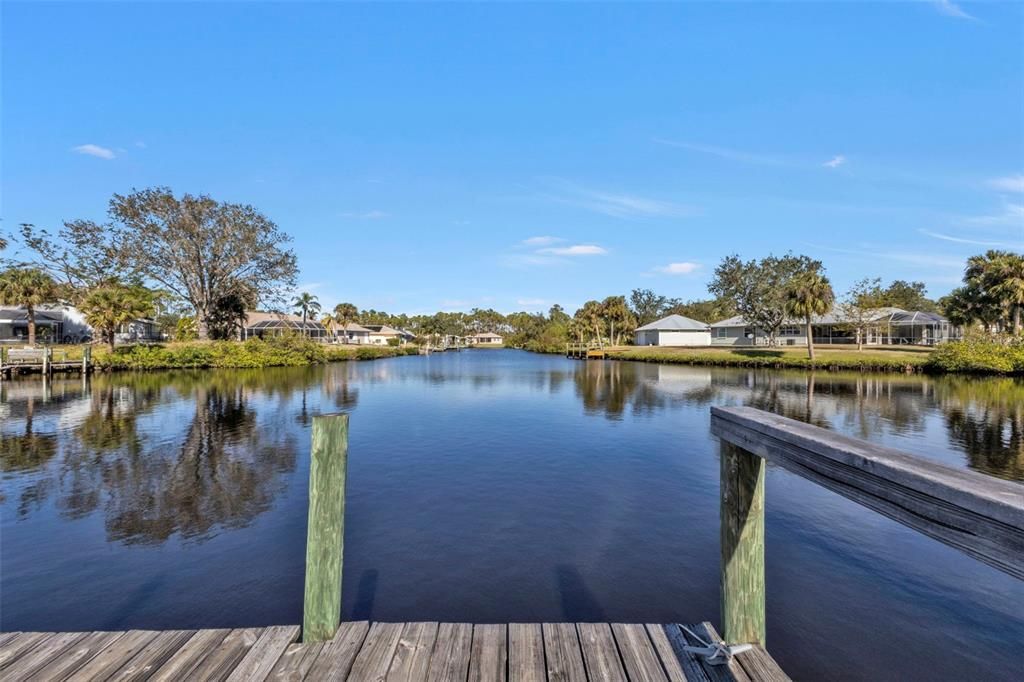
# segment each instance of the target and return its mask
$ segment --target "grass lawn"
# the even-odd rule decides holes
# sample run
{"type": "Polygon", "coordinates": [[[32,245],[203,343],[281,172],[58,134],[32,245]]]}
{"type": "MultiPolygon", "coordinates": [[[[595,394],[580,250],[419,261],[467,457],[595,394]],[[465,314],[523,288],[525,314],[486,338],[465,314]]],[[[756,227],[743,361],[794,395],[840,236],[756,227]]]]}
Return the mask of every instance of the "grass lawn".
{"type": "Polygon", "coordinates": [[[775,348],[723,347],[670,347],[648,346],[644,347],[624,346],[608,349],[608,357],[614,359],[669,363],[777,368],[782,367],[828,369],[850,369],[910,372],[921,370],[933,351],[929,348],[882,346],[867,347],[858,352],[855,347],[815,346],[816,359],[812,362],[808,359],[806,346],[775,348]]]}

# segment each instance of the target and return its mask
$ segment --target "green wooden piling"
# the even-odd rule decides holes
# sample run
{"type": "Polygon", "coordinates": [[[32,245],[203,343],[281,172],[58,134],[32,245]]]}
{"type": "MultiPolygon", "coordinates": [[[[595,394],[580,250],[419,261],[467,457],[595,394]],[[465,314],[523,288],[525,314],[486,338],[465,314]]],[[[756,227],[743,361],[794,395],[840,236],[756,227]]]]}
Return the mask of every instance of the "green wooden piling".
{"type": "Polygon", "coordinates": [[[765,463],[764,459],[724,441],[721,444],[721,610],[724,640],[729,643],[752,643],[765,644],[764,510],[765,463]]]}
{"type": "Polygon", "coordinates": [[[317,642],[331,640],[340,623],[345,493],[347,459],[348,414],[316,416],[313,421],[312,445],[310,459],[308,524],[303,622],[303,642],[317,642]]]}

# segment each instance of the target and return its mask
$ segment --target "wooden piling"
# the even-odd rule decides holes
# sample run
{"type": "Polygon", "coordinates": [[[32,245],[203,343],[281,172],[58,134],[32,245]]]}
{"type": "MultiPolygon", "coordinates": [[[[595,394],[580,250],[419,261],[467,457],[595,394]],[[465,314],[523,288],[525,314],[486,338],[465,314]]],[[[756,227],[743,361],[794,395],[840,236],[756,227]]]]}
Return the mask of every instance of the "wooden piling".
{"type": "Polygon", "coordinates": [[[83,349],[82,372],[83,376],[88,373],[91,361],[91,345],[84,345],[83,349]]]}
{"type": "Polygon", "coordinates": [[[51,358],[50,356],[51,348],[47,346],[43,348],[42,363],[42,373],[44,376],[48,376],[51,365],[51,358]]]}
{"type": "Polygon", "coordinates": [[[305,643],[326,641],[332,639],[340,623],[342,562],[343,554],[345,492],[347,464],[348,414],[336,414],[315,417],[313,423],[309,481],[309,506],[302,638],[305,643]]]}
{"type": "Polygon", "coordinates": [[[722,440],[721,449],[721,611],[724,640],[730,643],[750,643],[765,644],[764,507],[765,464],[762,458],[722,440]]]}

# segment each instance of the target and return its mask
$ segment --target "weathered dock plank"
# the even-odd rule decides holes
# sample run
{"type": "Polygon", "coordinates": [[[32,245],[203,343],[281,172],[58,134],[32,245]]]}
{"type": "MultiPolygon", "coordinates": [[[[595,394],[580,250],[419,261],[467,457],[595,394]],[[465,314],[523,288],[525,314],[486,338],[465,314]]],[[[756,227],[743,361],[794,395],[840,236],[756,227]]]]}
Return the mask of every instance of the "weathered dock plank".
{"type": "Polygon", "coordinates": [[[586,682],[587,677],[577,632],[575,625],[571,623],[545,623],[542,625],[547,663],[548,679],[554,682],[586,682]]]}
{"type": "Polygon", "coordinates": [[[577,628],[587,673],[591,680],[597,679],[612,682],[626,682],[627,678],[622,666],[613,634],[610,627],[607,623],[578,623],[577,628]]]}
{"type": "Polygon", "coordinates": [[[508,625],[508,674],[509,682],[542,682],[546,679],[544,649],[542,627],[538,624],[514,623],[508,625]]]}
{"type": "Polygon", "coordinates": [[[266,679],[289,645],[293,643],[298,639],[301,629],[297,626],[275,626],[264,629],[260,636],[227,678],[228,682],[260,681],[266,679]]]}
{"type": "Polygon", "coordinates": [[[659,659],[644,625],[615,623],[611,626],[626,672],[630,679],[640,679],[652,682],[663,682],[667,680],[659,659]]]}
{"type": "Polygon", "coordinates": [[[341,623],[332,640],[324,643],[319,655],[313,663],[308,675],[308,679],[341,680],[347,679],[357,655],[365,642],[370,626],[366,621],[341,623]]]}
{"type": "Polygon", "coordinates": [[[420,622],[404,623],[372,623],[343,622],[328,642],[299,643],[300,626],[182,631],[74,632],[66,633],[8,633],[0,636],[0,678],[5,682],[83,680],[181,680],[284,681],[321,680],[362,682],[508,680],[515,682],[624,682],[637,680],[683,682],[786,682],[790,680],[761,646],[734,657],[729,665],[709,666],[683,646],[721,640],[709,623],[687,626],[696,636],[687,635],[679,625],[586,623],[480,624],[420,622]]]}
{"type": "Polygon", "coordinates": [[[469,674],[469,682],[503,682],[506,678],[507,646],[507,625],[486,624],[474,626],[471,650],[469,674]]]}
{"type": "Polygon", "coordinates": [[[350,679],[371,682],[383,682],[386,678],[389,668],[400,638],[403,627],[403,623],[382,623],[378,622],[372,624],[361,649],[355,659],[350,674],[350,679]]]}
{"type": "Polygon", "coordinates": [[[470,654],[473,628],[471,624],[463,623],[442,623],[440,626],[428,673],[428,679],[443,682],[464,682],[467,677],[470,660],[470,654]]]}
{"type": "Polygon", "coordinates": [[[415,682],[426,679],[431,656],[438,632],[438,622],[412,622],[404,625],[387,677],[388,682],[415,682]]]}

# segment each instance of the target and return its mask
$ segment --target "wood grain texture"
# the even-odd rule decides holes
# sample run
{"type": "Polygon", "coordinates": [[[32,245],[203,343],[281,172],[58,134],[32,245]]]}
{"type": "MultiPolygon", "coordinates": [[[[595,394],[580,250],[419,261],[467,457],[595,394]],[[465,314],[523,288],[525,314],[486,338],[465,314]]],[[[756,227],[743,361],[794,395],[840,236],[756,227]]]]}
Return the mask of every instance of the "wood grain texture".
{"type": "Polygon", "coordinates": [[[640,624],[626,624],[614,623],[611,627],[627,674],[631,680],[643,679],[652,682],[663,682],[667,680],[659,658],[647,633],[645,626],[640,624]]]}
{"type": "Polygon", "coordinates": [[[412,622],[404,625],[387,677],[388,682],[416,682],[426,679],[431,656],[438,632],[438,622],[412,622]]]}
{"type": "MultiPolygon", "coordinates": [[[[666,674],[670,682],[687,682],[687,674],[670,641],[666,629],[670,627],[657,624],[647,624],[645,627],[666,674]]],[[[699,682],[705,678],[702,674],[696,678],[694,682],[699,682]]],[[[678,627],[673,626],[676,633],[680,633],[678,627]]]]}
{"type": "Polygon", "coordinates": [[[126,661],[130,660],[152,640],[160,633],[153,631],[134,630],[126,632],[122,636],[100,651],[84,665],[79,668],[67,678],[76,682],[106,679],[123,666],[126,661]]]}
{"type": "Polygon", "coordinates": [[[158,669],[195,634],[195,631],[182,631],[161,631],[113,674],[107,679],[125,682],[147,679],[158,669]]]}
{"type": "Polygon", "coordinates": [[[506,678],[507,652],[507,625],[482,624],[473,626],[473,631],[468,679],[471,682],[503,682],[506,678]]]}
{"type": "Polygon", "coordinates": [[[277,662],[267,679],[277,682],[299,682],[307,677],[318,657],[327,643],[316,643],[306,644],[294,643],[289,645],[277,662]]]}
{"type": "Polygon", "coordinates": [[[221,680],[225,679],[258,639],[261,632],[261,628],[242,628],[231,630],[226,637],[209,652],[190,674],[190,679],[214,680],[221,680]]]}
{"type": "Polygon", "coordinates": [[[926,459],[845,436],[794,420],[746,407],[712,407],[711,431],[723,441],[767,459],[795,473],[1020,579],[1024,579],[1024,498],[1018,484],[968,470],[954,469],[926,459]]]}
{"type": "Polygon", "coordinates": [[[403,629],[403,623],[382,623],[378,622],[371,625],[362,646],[355,659],[350,674],[350,679],[366,682],[383,682],[386,677],[403,629]]]}
{"type": "Polygon", "coordinates": [[[51,660],[83,638],[87,634],[83,632],[74,632],[72,633],[55,633],[47,636],[20,656],[2,671],[2,677],[6,680],[19,680],[27,678],[38,669],[43,667],[51,660]]]}
{"type": "Polygon", "coordinates": [[[314,416],[310,460],[308,520],[302,642],[328,641],[333,637],[340,621],[344,525],[345,491],[347,468],[348,414],[314,416]]]}
{"type": "Polygon", "coordinates": [[[428,672],[428,680],[442,682],[465,682],[468,672],[472,639],[473,625],[465,623],[442,623],[440,625],[428,672]]]}
{"type": "Polygon", "coordinates": [[[20,633],[0,647],[0,670],[4,669],[13,663],[20,656],[43,640],[55,633],[50,633],[29,632],[27,633],[20,633]]]}
{"type": "Polygon", "coordinates": [[[198,666],[201,661],[224,640],[231,631],[227,629],[211,629],[198,631],[190,638],[156,670],[150,678],[150,682],[172,682],[176,680],[187,679],[194,668],[198,666]]]}
{"type": "Polygon", "coordinates": [[[732,643],[765,643],[764,512],[765,463],[763,459],[723,441],[721,445],[720,466],[721,470],[720,487],[721,614],[726,640],[732,643]]]}
{"type": "Polygon", "coordinates": [[[369,623],[364,621],[342,623],[332,640],[324,644],[323,648],[310,669],[308,675],[309,679],[318,680],[342,680],[347,679],[357,655],[362,648],[370,627],[369,623]]]}
{"type": "MultiPolygon", "coordinates": [[[[720,665],[709,665],[703,657],[696,657],[709,679],[715,682],[752,682],[749,676],[734,657],[728,664],[720,665]]],[[[684,637],[690,646],[705,646],[705,643],[722,642],[722,639],[710,623],[705,622],[698,624],[685,626],[694,634],[682,631],[684,637]]]]}
{"type": "Polygon", "coordinates": [[[264,629],[257,640],[227,678],[229,682],[261,681],[267,678],[279,659],[284,653],[288,646],[298,639],[300,632],[299,626],[273,626],[264,629]]]}
{"type": "Polygon", "coordinates": [[[509,682],[544,682],[546,679],[543,634],[540,624],[514,623],[508,625],[508,676],[509,682]]]}
{"type": "Polygon", "coordinates": [[[101,651],[125,633],[119,632],[91,632],[58,654],[45,665],[31,674],[27,679],[36,682],[63,680],[101,651]]]}
{"type": "MultiPolygon", "coordinates": [[[[669,624],[660,626],[669,644],[676,659],[684,671],[685,679],[691,682],[710,682],[711,678],[707,676],[702,665],[692,653],[685,651],[684,647],[690,645],[678,624],[669,624]]],[[[665,661],[665,655],[661,659],[665,661]]],[[[657,641],[654,646],[658,647],[657,641]]]]}
{"type": "Polygon", "coordinates": [[[622,666],[616,644],[610,626],[606,623],[577,623],[577,630],[587,673],[590,679],[607,680],[611,682],[625,682],[627,678],[622,666]]]}
{"type": "Polygon", "coordinates": [[[541,626],[543,631],[548,678],[552,682],[583,682],[587,679],[586,670],[575,625],[571,623],[545,623],[541,626]]]}

